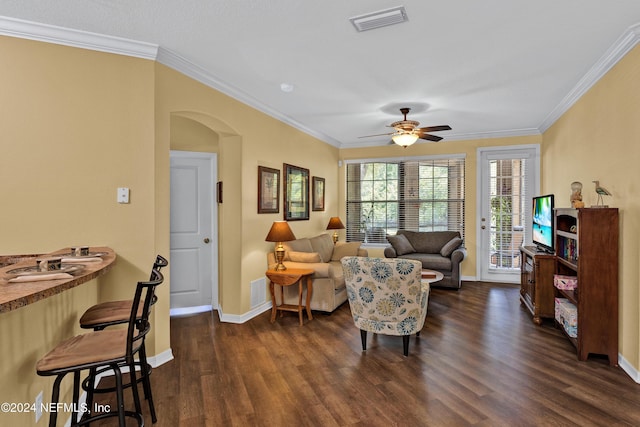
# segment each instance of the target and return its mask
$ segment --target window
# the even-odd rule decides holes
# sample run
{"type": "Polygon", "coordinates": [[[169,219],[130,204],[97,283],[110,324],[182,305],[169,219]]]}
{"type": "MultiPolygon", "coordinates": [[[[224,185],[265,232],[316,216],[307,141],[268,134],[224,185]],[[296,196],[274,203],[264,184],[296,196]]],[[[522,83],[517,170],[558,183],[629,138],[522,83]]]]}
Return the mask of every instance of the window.
{"type": "Polygon", "coordinates": [[[347,200],[347,241],[357,241],[386,244],[386,234],[396,234],[398,229],[418,231],[439,231],[446,230],[459,231],[464,239],[464,177],[465,159],[460,157],[406,160],[354,161],[347,164],[346,196],[347,200]]]}

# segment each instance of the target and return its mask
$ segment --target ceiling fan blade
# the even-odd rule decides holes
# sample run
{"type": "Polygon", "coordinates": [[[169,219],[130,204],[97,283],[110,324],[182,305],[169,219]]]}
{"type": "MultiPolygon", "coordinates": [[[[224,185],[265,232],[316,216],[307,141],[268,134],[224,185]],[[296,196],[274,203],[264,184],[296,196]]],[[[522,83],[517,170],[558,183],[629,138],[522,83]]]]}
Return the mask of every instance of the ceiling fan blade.
{"type": "Polygon", "coordinates": [[[419,138],[430,141],[438,142],[444,138],[438,136],[427,134],[421,134],[423,133],[419,134],[419,138]]]}
{"type": "Polygon", "coordinates": [[[442,125],[440,126],[435,126],[425,127],[417,129],[415,130],[422,132],[433,132],[438,131],[451,130],[452,128],[448,125],[442,125]]]}
{"type": "Polygon", "coordinates": [[[364,138],[380,136],[391,135],[396,132],[390,132],[392,133],[387,133],[371,135],[361,136],[357,138],[364,138]]]}

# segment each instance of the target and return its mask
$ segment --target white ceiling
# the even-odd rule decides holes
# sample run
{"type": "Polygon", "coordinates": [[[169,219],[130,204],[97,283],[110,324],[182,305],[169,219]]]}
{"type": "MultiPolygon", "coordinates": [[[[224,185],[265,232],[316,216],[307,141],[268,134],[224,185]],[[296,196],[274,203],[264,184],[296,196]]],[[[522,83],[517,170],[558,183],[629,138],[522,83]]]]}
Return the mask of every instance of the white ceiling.
{"type": "Polygon", "coordinates": [[[454,129],[437,133],[445,142],[472,138],[537,134],[549,127],[569,106],[640,39],[640,0],[403,0],[181,0],[1,0],[0,16],[145,42],[157,45],[164,54],[216,88],[340,148],[388,144],[388,137],[359,139],[359,136],[388,132],[386,125],[401,118],[399,107],[414,107],[408,118],[419,121],[421,126],[449,124],[454,129]],[[402,5],[407,9],[408,22],[358,33],[349,21],[350,17],[402,5]],[[282,83],[293,85],[294,90],[287,94],[280,89],[282,83]]]}

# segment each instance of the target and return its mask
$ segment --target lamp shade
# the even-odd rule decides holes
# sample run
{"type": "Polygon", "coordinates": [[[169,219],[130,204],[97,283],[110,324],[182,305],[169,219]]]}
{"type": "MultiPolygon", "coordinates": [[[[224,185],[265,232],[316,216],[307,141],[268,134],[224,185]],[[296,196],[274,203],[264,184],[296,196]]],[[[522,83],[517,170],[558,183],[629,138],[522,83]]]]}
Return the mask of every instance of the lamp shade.
{"type": "Polygon", "coordinates": [[[331,217],[326,229],[328,230],[337,229],[344,229],[345,227],[341,221],[339,217],[331,217]]]}
{"type": "Polygon", "coordinates": [[[265,240],[271,242],[280,242],[296,240],[296,238],[286,221],[275,221],[272,225],[270,230],[265,240]]]}
{"type": "Polygon", "coordinates": [[[392,135],[392,139],[394,143],[401,146],[406,147],[411,145],[417,141],[418,137],[418,135],[414,133],[406,133],[402,132],[404,133],[399,133],[392,135]]]}

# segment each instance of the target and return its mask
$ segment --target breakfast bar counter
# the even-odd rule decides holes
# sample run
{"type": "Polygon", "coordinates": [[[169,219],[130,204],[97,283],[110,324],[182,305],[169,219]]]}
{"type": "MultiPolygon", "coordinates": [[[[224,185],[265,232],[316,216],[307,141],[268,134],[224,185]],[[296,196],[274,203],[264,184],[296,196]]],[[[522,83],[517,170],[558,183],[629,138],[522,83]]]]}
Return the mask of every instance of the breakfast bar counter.
{"type": "Polygon", "coordinates": [[[78,267],[73,269],[71,276],[63,279],[53,280],[25,281],[14,282],[9,280],[17,278],[14,271],[36,269],[36,259],[42,256],[53,256],[72,257],[70,248],[65,248],[48,254],[38,255],[2,256],[0,261],[12,261],[0,263],[4,267],[0,267],[0,313],[9,312],[60,293],[80,285],[108,272],[112,267],[116,259],[115,251],[107,247],[90,247],[90,254],[99,254],[99,261],[95,257],[87,258],[87,262],[83,262],[82,256],[73,262],[78,267]]]}

